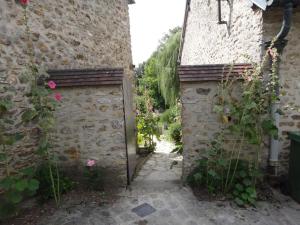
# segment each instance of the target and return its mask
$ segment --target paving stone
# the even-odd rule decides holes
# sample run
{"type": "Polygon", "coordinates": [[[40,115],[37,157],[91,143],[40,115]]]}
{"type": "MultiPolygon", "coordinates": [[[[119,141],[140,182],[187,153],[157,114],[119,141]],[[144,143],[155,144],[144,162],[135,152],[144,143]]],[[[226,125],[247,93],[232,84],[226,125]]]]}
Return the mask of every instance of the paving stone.
{"type": "Polygon", "coordinates": [[[132,209],[132,212],[136,213],[138,216],[143,217],[147,216],[155,212],[157,210],[150,205],[148,203],[144,203],[144,204],[138,206],[132,209]]]}
{"type": "Polygon", "coordinates": [[[278,203],[274,204],[267,202],[263,202],[259,203],[256,209],[241,209],[233,206],[227,202],[217,202],[198,201],[189,187],[182,186],[180,182],[181,177],[181,162],[170,170],[170,166],[173,159],[177,157],[168,153],[173,149],[173,145],[163,141],[157,144],[157,151],[145,164],[140,173],[146,176],[138,176],[132,184],[129,190],[120,193],[121,198],[114,204],[102,206],[98,206],[94,204],[88,205],[73,206],[67,203],[52,216],[41,221],[40,225],[142,225],[253,225],[300,225],[300,205],[288,198],[278,195],[278,203]],[[147,203],[157,211],[148,215],[144,218],[140,218],[130,210],[143,204],[147,203]]]}

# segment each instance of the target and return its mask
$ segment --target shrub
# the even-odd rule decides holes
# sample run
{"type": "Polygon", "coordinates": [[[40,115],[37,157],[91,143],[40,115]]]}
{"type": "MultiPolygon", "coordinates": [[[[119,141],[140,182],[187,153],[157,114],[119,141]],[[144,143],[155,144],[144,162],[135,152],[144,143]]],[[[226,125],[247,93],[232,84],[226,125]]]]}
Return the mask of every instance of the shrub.
{"type": "Polygon", "coordinates": [[[31,196],[35,195],[36,191],[39,187],[39,182],[33,178],[34,168],[27,168],[18,172],[13,175],[6,176],[5,178],[0,181],[0,189],[4,190],[4,195],[3,193],[0,199],[0,218],[4,218],[9,217],[17,213],[19,204],[24,199],[31,196]]]}
{"type": "Polygon", "coordinates": [[[180,123],[178,122],[176,122],[171,124],[168,131],[169,133],[170,138],[176,143],[174,144],[179,144],[181,143],[182,135],[182,128],[180,123]]]}
{"type": "Polygon", "coordinates": [[[223,147],[223,141],[221,137],[212,142],[210,147],[204,157],[198,161],[197,165],[193,172],[189,175],[188,180],[190,185],[197,188],[204,187],[213,195],[221,195],[230,196],[240,206],[254,205],[257,199],[256,190],[257,182],[261,177],[261,175],[255,167],[254,163],[248,161],[235,158],[230,154],[227,153],[223,147]]]}

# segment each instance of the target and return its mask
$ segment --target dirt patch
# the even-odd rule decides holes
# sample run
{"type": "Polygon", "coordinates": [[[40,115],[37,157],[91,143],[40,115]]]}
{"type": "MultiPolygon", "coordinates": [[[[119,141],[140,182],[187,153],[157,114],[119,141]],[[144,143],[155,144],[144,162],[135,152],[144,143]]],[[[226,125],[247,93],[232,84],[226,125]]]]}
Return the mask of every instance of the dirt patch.
{"type": "MultiPolygon", "coordinates": [[[[41,219],[50,216],[54,215],[58,209],[55,204],[54,200],[52,200],[42,204],[37,202],[36,198],[24,203],[24,205],[17,216],[2,222],[0,220],[0,225],[37,225],[41,219]]],[[[94,204],[100,206],[113,203],[119,198],[116,192],[111,192],[107,191],[103,192],[95,191],[89,191],[80,189],[76,189],[62,196],[61,204],[60,208],[70,209],[76,206],[81,205],[87,205],[94,204]]]]}

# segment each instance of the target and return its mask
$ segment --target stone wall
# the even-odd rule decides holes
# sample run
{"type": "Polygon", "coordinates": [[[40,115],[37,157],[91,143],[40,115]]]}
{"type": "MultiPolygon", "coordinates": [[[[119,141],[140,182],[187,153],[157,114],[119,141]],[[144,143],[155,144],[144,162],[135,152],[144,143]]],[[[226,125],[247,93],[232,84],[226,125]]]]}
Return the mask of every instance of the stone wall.
{"type": "MultiPolygon", "coordinates": [[[[127,0],[92,0],[88,1],[74,0],[65,1],[57,0],[50,1],[42,0],[31,0],[28,8],[29,22],[31,30],[36,63],[47,69],[95,68],[97,67],[124,68],[125,73],[124,82],[126,113],[128,119],[131,123],[128,129],[133,129],[134,120],[132,96],[133,78],[129,23],[128,4],[127,0]]],[[[1,96],[10,95],[16,107],[15,115],[19,116],[21,111],[27,106],[26,98],[23,97],[25,85],[20,84],[20,75],[25,66],[28,61],[28,43],[25,37],[25,28],[22,7],[13,0],[0,0],[0,64],[1,86],[1,96]],[[2,90],[3,86],[10,84],[10,92],[2,90]]],[[[31,153],[35,150],[35,143],[33,138],[29,138],[26,142],[20,143],[13,152],[14,157],[15,167],[23,167],[35,160],[31,153]]],[[[120,159],[124,160],[125,147],[119,152],[115,150],[105,157],[110,158],[112,154],[120,155],[120,159]]],[[[98,92],[93,88],[90,93],[108,92],[108,89],[99,88],[98,92]]],[[[105,118],[110,116],[111,111],[102,112],[99,116],[105,118]]],[[[76,98],[72,99],[71,92],[66,92],[67,98],[74,102],[76,98]]],[[[114,116],[122,123],[123,119],[123,115],[117,114],[114,116]]],[[[113,95],[107,94],[106,99],[110,99],[113,95]]],[[[80,101],[85,97],[81,96],[78,100],[80,101]]],[[[80,89],[74,93],[81,93],[80,89]]],[[[87,125],[91,121],[87,118],[87,125]]],[[[88,91],[85,88],[81,91],[88,91]]],[[[124,161],[120,165],[124,166],[124,161]]]]}
{"type": "Polygon", "coordinates": [[[190,10],[188,15],[187,28],[183,48],[181,65],[221,64],[232,63],[232,62],[241,63],[248,61],[244,56],[250,56],[252,61],[258,62],[261,58],[262,40],[262,14],[261,10],[253,10],[248,0],[238,0],[222,1],[222,20],[226,22],[226,24],[218,24],[218,8],[217,1],[203,0],[191,0],[190,10]]]}
{"type": "MultiPolygon", "coordinates": [[[[259,10],[253,10],[249,1],[232,1],[222,1],[222,19],[227,24],[218,24],[218,10],[217,1],[197,0],[191,0],[191,5],[187,21],[186,34],[183,47],[181,65],[227,64],[238,63],[259,62],[262,56],[263,42],[262,27],[262,12],[259,10]]],[[[185,178],[194,166],[196,160],[204,154],[210,143],[215,138],[215,134],[220,131],[221,125],[217,114],[213,112],[214,102],[214,98],[217,92],[218,81],[182,83],[181,88],[181,99],[183,107],[182,113],[183,133],[184,154],[183,167],[183,174],[185,178]],[[206,93],[198,90],[208,90],[206,93]]],[[[247,149],[242,153],[241,157],[246,158],[254,153],[247,149]]],[[[230,144],[236,141],[231,137],[225,141],[230,144]]],[[[267,151],[262,157],[266,158],[267,151]]]]}
{"type": "MultiPolygon", "coordinates": [[[[299,62],[300,58],[300,9],[299,7],[294,10],[293,19],[293,23],[289,34],[287,37],[288,43],[281,57],[280,69],[279,73],[281,78],[281,83],[282,87],[281,94],[281,106],[285,113],[285,115],[281,116],[279,123],[280,145],[280,172],[286,172],[288,165],[290,142],[287,135],[287,132],[292,131],[300,131],[300,81],[299,77],[300,73],[300,66],[299,62]]],[[[264,13],[264,40],[267,41],[271,40],[279,31],[281,27],[283,15],[283,9],[273,9],[264,13]]]]}
{"type": "MultiPolygon", "coordinates": [[[[230,1],[230,5],[226,1],[222,1],[222,19],[227,24],[218,24],[217,1],[195,0],[191,0],[191,7],[188,15],[187,28],[183,48],[181,65],[226,64],[252,62],[259,62],[265,51],[264,43],[271,40],[279,32],[282,21],[282,9],[269,9],[263,14],[261,10],[251,8],[250,1],[230,1]]],[[[212,111],[213,101],[213,97],[216,92],[217,82],[200,82],[191,84],[185,83],[181,85],[181,92],[183,108],[182,116],[183,124],[184,158],[184,174],[187,175],[196,160],[201,154],[208,142],[219,128],[216,116],[212,111]],[[202,96],[196,91],[200,89],[209,89],[208,95],[202,96]]],[[[281,117],[279,125],[280,139],[280,154],[281,172],[286,172],[290,142],[287,137],[287,131],[300,130],[300,118],[299,111],[300,99],[299,83],[298,79],[300,68],[298,64],[300,44],[299,39],[300,17],[299,8],[295,10],[293,18],[293,25],[289,35],[287,38],[289,41],[281,58],[280,75],[281,73],[281,82],[283,87],[281,101],[282,109],[287,105],[292,106],[293,110],[288,110],[285,115],[281,117]]],[[[267,138],[264,143],[266,148],[263,154],[263,160],[265,166],[268,163],[269,145],[267,138]]]]}
{"type": "Polygon", "coordinates": [[[97,165],[103,170],[105,176],[105,180],[116,181],[124,185],[127,183],[127,161],[126,152],[124,111],[123,102],[123,91],[121,86],[106,86],[102,87],[86,87],[60,88],[58,90],[63,96],[60,106],[57,110],[57,126],[54,138],[55,148],[60,162],[64,167],[79,168],[86,164],[88,159],[93,159],[97,161],[97,165]]]}

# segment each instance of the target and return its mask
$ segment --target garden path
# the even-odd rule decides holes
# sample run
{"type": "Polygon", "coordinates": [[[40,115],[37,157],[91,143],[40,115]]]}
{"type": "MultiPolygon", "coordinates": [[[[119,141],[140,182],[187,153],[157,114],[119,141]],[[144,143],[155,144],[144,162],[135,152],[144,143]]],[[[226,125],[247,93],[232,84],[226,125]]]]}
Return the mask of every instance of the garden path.
{"type": "Polygon", "coordinates": [[[71,206],[66,203],[52,216],[44,219],[40,224],[43,225],[146,225],[216,225],[220,224],[225,225],[233,224],[238,225],[248,225],[252,224],[263,225],[300,225],[300,205],[278,194],[278,200],[274,203],[262,202],[258,203],[258,208],[246,209],[237,208],[231,202],[217,201],[211,202],[197,200],[189,188],[181,185],[180,179],[181,169],[181,158],[171,152],[173,145],[165,141],[160,141],[157,146],[157,150],[144,165],[129,189],[120,194],[118,199],[115,203],[100,206],[96,202],[82,205],[71,206]],[[170,167],[174,160],[178,163],[170,167]]]}

